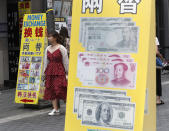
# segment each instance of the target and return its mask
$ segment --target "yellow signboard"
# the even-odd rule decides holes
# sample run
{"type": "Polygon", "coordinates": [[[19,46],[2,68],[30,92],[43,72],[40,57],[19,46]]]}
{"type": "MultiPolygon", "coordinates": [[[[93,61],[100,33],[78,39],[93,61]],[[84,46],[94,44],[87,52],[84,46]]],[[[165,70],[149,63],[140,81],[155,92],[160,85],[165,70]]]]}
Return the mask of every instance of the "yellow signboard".
{"type": "Polygon", "coordinates": [[[42,13],[38,13],[40,14],[26,14],[24,17],[22,32],[22,37],[20,50],[20,54],[18,71],[18,75],[16,91],[15,100],[16,103],[33,104],[37,104],[38,102],[39,90],[41,94],[43,91],[43,89],[40,89],[41,83],[41,79],[43,63],[43,59],[46,37],[46,14],[42,13]]]}
{"type": "Polygon", "coordinates": [[[155,107],[149,103],[155,103],[155,57],[155,45],[154,43],[155,39],[154,0],[149,0],[145,1],[141,0],[80,0],[73,0],[73,7],[71,39],[70,58],[67,101],[65,131],[123,131],[130,130],[137,131],[148,130],[155,131],[156,127],[155,118],[155,107]],[[144,106],[146,102],[148,105],[144,106]],[[148,124],[144,123],[145,120],[148,124]]]}

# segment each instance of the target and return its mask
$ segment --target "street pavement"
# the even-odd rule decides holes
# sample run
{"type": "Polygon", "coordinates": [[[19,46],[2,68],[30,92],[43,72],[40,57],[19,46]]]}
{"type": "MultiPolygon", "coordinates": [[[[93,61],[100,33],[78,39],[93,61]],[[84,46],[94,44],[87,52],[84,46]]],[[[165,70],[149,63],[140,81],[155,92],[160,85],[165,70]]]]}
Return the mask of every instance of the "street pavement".
{"type": "MultiPolygon", "coordinates": [[[[34,107],[26,107],[25,108],[23,104],[16,104],[14,101],[15,93],[15,89],[8,89],[10,90],[5,90],[0,92],[0,131],[64,131],[65,115],[65,105],[62,101],[61,104],[61,109],[62,113],[60,115],[56,116],[48,116],[47,114],[52,108],[51,109],[51,104],[48,103],[50,102],[44,103],[43,100],[40,108],[34,107]]],[[[162,84],[163,94],[162,99],[164,100],[165,104],[163,105],[157,106],[157,131],[169,131],[169,71],[163,71],[162,74],[162,84]]]]}
{"type": "Polygon", "coordinates": [[[42,104],[42,107],[38,108],[34,107],[30,108],[30,107],[25,108],[23,104],[16,104],[14,101],[15,93],[15,89],[11,89],[9,90],[1,91],[0,96],[0,120],[0,131],[64,131],[65,111],[65,105],[61,100],[61,114],[57,116],[48,116],[47,113],[51,111],[51,104],[45,105],[46,104],[42,104]]]}
{"type": "Polygon", "coordinates": [[[166,104],[162,105],[157,106],[156,116],[157,118],[157,131],[169,131],[169,71],[163,71],[162,74],[162,96],[161,98],[165,103],[166,104]]]}

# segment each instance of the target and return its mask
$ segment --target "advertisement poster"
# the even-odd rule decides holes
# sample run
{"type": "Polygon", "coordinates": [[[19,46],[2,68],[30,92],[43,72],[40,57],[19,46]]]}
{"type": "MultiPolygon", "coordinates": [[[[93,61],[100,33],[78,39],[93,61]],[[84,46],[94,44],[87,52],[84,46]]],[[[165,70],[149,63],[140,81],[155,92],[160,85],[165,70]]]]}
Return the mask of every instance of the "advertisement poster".
{"type": "Polygon", "coordinates": [[[72,16],[68,16],[67,19],[67,23],[68,33],[71,38],[71,30],[72,20],[72,16]]]}
{"type": "Polygon", "coordinates": [[[61,13],[62,1],[54,1],[54,9],[55,13],[54,11],[55,17],[60,17],[61,13]]]}
{"type": "Polygon", "coordinates": [[[15,101],[16,103],[33,104],[38,104],[39,92],[42,93],[42,89],[40,92],[41,81],[41,77],[42,73],[44,49],[46,45],[45,46],[46,36],[46,14],[42,13],[38,13],[40,14],[27,14],[24,16],[22,32],[22,37],[21,41],[20,54],[19,63],[18,74],[16,90],[15,101]]]}
{"type": "Polygon", "coordinates": [[[22,31],[22,27],[24,14],[30,14],[31,12],[31,1],[24,1],[22,2],[18,2],[18,10],[19,24],[19,32],[21,35],[22,31]]]}
{"type": "Polygon", "coordinates": [[[61,16],[64,17],[71,16],[72,4],[72,2],[64,1],[63,3],[61,16]]]}
{"type": "Polygon", "coordinates": [[[73,12],[72,16],[70,57],[68,81],[68,89],[66,110],[65,131],[144,131],[156,131],[155,91],[155,44],[153,44],[155,41],[155,4],[153,0],[146,1],[136,0],[124,1],[126,0],[73,0],[73,12]],[[148,95],[145,94],[148,87],[148,95]]]}
{"type": "Polygon", "coordinates": [[[66,23],[66,19],[63,17],[58,17],[56,18],[55,19],[55,29],[59,34],[59,32],[62,26],[63,27],[67,27],[66,23]]]}

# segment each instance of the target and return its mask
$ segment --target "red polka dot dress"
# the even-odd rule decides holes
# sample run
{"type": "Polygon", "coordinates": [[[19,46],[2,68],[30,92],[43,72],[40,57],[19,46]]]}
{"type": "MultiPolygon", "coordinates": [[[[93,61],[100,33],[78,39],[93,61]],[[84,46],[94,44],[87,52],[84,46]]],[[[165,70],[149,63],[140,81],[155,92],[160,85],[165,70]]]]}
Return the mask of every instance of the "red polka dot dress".
{"type": "Polygon", "coordinates": [[[67,84],[66,75],[68,64],[68,58],[66,49],[62,46],[60,44],[60,48],[59,48],[52,52],[49,51],[47,47],[46,52],[47,58],[47,62],[46,66],[44,63],[45,69],[45,86],[44,99],[47,100],[61,99],[66,100],[67,90],[67,84]]]}

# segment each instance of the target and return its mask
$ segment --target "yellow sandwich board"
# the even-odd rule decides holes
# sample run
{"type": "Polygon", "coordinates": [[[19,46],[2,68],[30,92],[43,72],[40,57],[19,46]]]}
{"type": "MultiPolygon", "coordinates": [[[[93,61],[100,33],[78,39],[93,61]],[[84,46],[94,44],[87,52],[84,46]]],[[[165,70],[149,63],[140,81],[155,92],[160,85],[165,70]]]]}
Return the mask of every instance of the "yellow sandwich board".
{"type": "Polygon", "coordinates": [[[155,2],[152,0],[82,0],[74,0],[73,4],[72,27],[71,36],[70,61],[68,83],[68,90],[66,110],[65,131],[124,131],[128,130],[139,131],[156,131],[155,94],[155,14],[155,2]]]}
{"type": "Polygon", "coordinates": [[[24,16],[22,32],[22,37],[21,41],[20,54],[18,72],[15,100],[16,103],[31,104],[37,104],[38,102],[39,94],[42,98],[44,96],[38,92],[43,93],[44,88],[40,88],[42,85],[41,77],[43,69],[43,60],[44,50],[46,42],[46,14],[44,13],[41,13],[37,14],[27,14],[24,16]]]}

